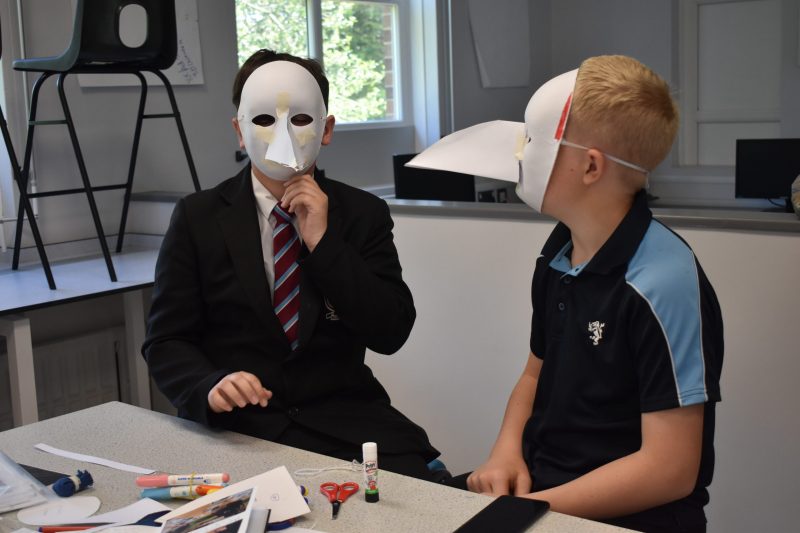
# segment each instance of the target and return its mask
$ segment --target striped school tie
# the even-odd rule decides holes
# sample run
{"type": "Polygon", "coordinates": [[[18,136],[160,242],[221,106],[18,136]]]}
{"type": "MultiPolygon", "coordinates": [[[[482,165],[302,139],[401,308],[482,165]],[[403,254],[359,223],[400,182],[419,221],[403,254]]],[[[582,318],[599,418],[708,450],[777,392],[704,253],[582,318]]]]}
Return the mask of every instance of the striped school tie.
{"type": "Polygon", "coordinates": [[[292,216],[276,205],[272,212],[277,220],[273,233],[274,273],[275,279],[273,301],[275,305],[274,309],[293,350],[297,349],[298,341],[298,324],[300,304],[299,292],[300,278],[300,269],[297,261],[301,246],[297,233],[292,223],[292,216]]]}

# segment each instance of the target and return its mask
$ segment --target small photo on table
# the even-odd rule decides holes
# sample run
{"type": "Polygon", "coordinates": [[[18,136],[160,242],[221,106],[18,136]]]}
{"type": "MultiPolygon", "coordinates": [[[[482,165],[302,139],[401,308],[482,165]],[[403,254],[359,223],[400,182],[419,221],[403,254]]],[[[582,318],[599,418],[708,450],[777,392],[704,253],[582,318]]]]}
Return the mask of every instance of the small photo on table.
{"type": "Polygon", "coordinates": [[[255,489],[251,488],[235,494],[217,499],[209,503],[177,516],[165,522],[160,533],[245,533],[249,520],[255,489]]]}

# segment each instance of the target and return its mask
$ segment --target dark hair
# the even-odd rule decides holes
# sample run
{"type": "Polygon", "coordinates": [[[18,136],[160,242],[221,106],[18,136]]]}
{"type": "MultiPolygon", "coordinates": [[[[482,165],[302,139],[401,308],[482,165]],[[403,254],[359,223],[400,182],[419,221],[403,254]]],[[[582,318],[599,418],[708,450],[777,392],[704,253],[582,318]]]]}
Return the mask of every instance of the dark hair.
{"type": "Polygon", "coordinates": [[[322,67],[317,60],[298,57],[287,53],[280,53],[266,49],[262,49],[257,51],[248,58],[238,71],[233,84],[233,104],[238,109],[243,88],[245,83],[248,78],[256,69],[265,64],[276,61],[287,61],[295,63],[303,67],[310,72],[317,82],[321,91],[326,109],[328,106],[329,84],[322,67]]]}

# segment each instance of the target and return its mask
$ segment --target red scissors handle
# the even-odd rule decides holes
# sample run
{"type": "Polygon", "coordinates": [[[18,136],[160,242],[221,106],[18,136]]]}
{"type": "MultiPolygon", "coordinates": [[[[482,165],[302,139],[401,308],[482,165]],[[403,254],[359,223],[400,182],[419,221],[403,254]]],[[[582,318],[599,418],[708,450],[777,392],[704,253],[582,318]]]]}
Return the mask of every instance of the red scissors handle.
{"type": "Polygon", "coordinates": [[[330,503],[336,502],[339,489],[339,485],[335,483],[331,482],[325,482],[320,485],[320,491],[325,494],[330,503]]]}
{"type": "Polygon", "coordinates": [[[353,494],[357,493],[359,489],[359,485],[354,482],[346,482],[339,486],[338,497],[339,502],[343,502],[353,494]]]}
{"type": "Polygon", "coordinates": [[[346,482],[341,485],[333,482],[325,482],[320,485],[320,491],[325,494],[332,505],[332,518],[335,519],[337,518],[340,505],[352,495],[359,491],[359,485],[354,482],[346,482]]]}

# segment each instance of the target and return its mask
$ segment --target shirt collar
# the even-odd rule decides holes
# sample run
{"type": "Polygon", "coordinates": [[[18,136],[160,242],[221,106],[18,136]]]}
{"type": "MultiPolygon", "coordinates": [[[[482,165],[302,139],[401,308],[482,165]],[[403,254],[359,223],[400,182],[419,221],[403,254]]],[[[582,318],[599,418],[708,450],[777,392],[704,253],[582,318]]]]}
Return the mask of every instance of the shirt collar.
{"type": "Polygon", "coordinates": [[[251,170],[251,175],[252,185],[257,207],[260,214],[267,220],[269,220],[273,210],[278,201],[272,193],[260,182],[251,170]]]}

